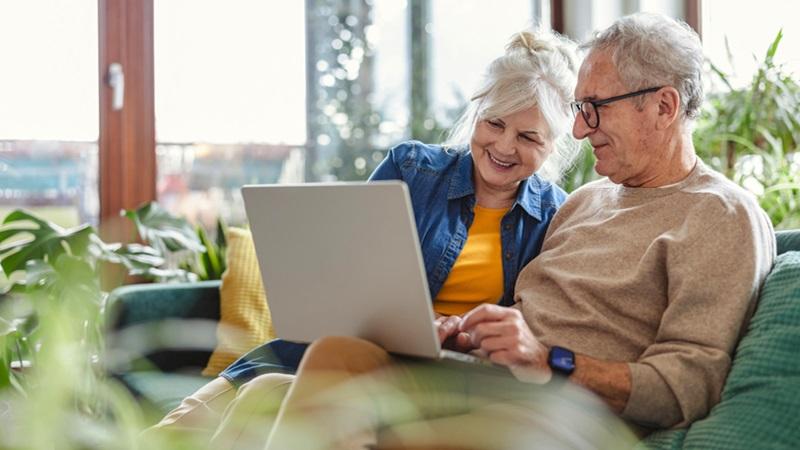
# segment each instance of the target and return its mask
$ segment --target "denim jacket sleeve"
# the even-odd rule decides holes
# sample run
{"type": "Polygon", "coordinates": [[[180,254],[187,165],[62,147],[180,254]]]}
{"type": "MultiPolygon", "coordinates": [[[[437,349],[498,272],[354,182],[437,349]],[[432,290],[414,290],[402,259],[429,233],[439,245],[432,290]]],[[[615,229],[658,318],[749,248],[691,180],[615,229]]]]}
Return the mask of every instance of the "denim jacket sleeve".
{"type": "Polygon", "coordinates": [[[403,179],[402,178],[399,166],[396,158],[395,149],[393,148],[389,150],[387,155],[370,176],[368,181],[391,180],[403,179]]]}

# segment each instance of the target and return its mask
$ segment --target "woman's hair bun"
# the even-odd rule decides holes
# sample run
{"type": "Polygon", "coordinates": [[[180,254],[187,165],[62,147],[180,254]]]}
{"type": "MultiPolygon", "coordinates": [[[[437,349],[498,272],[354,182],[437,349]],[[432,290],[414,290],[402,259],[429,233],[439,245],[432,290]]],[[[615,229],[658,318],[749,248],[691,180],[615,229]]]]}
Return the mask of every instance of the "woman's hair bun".
{"type": "Polygon", "coordinates": [[[505,48],[507,54],[522,52],[526,52],[534,57],[540,56],[544,53],[556,53],[566,62],[571,72],[577,72],[578,60],[575,51],[575,43],[554,33],[542,32],[531,30],[523,30],[512,36],[505,48]]]}
{"type": "Polygon", "coordinates": [[[551,42],[540,39],[534,31],[519,31],[509,42],[506,47],[507,52],[524,49],[532,54],[545,51],[552,51],[554,48],[551,42]]]}

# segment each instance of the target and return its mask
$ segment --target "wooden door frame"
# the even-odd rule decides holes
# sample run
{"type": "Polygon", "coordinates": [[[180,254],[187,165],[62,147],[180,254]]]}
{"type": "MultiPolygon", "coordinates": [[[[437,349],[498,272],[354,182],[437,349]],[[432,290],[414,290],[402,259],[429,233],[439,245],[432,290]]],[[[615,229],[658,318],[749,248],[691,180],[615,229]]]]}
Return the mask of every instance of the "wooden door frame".
{"type": "Polygon", "coordinates": [[[141,203],[156,199],[156,174],[154,92],[153,0],[98,0],[100,105],[99,124],[99,161],[100,231],[103,238],[109,241],[129,241],[133,235],[127,221],[120,221],[120,210],[138,207],[141,203]],[[123,108],[119,110],[112,109],[112,90],[108,82],[108,66],[116,62],[123,66],[125,86],[123,108]]]}

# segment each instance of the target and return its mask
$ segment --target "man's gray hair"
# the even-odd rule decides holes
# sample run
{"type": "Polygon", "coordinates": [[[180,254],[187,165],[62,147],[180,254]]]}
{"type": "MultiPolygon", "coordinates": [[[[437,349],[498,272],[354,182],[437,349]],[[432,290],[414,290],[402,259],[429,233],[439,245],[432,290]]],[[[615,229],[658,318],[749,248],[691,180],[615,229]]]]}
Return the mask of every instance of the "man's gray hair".
{"type": "Polygon", "coordinates": [[[590,52],[597,50],[606,50],[611,52],[612,61],[617,69],[623,83],[630,91],[659,86],[671,86],[679,91],[681,102],[681,108],[686,118],[695,119],[699,114],[704,95],[702,77],[704,60],[702,47],[698,34],[685,23],[659,14],[647,13],[638,13],[620,18],[608,28],[595,34],[592,39],[582,45],[581,48],[590,52]]]}
{"type": "Polygon", "coordinates": [[[466,148],[477,122],[481,120],[506,116],[534,106],[538,108],[548,126],[549,140],[553,141],[555,148],[538,172],[543,178],[556,182],[571,165],[579,150],[578,144],[569,134],[574,116],[568,104],[573,100],[577,74],[578,62],[575,43],[555,33],[539,30],[526,30],[513,35],[507,44],[505,54],[495,59],[487,68],[482,83],[474,93],[466,110],[451,130],[444,146],[466,148]]]}

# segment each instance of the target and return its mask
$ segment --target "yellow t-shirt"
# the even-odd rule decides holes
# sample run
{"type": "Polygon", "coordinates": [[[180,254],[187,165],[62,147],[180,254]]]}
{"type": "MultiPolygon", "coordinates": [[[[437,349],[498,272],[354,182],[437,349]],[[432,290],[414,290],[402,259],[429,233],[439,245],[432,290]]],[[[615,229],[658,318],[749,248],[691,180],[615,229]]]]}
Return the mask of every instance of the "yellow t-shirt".
{"type": "Polygon", "coordinates": [[[476,205],[474,209],[474,219],[469,229],[465,244],[434,302],[434,311],[444,315],[462,314],[483,303],[495,303],[502,297],[504,290],[503,284],[502,251],[500,232],[500,223],[507,210],[486,208],[476,205]]]}

